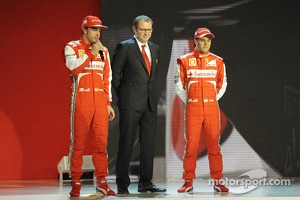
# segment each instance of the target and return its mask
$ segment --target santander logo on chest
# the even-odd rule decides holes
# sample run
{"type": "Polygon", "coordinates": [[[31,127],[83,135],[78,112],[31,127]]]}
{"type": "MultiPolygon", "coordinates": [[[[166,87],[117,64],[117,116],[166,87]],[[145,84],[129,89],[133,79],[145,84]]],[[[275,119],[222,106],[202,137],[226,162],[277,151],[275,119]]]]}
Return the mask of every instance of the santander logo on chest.
{"type": "Polygon", "coordinates": [[[188,70],[187,74],[188,78],[215,78],[217,74],[217,70],[207,69],[203,70],[195,69],[192,69],[188,70]]]}
{"type": "Polygon", "coordinates": [[[86,67],[85,68],[85,69],[92,70],[103,70],[104,68],[105,63],[100,61],[94,61],[90,62],[90,64],[86,67]]]}

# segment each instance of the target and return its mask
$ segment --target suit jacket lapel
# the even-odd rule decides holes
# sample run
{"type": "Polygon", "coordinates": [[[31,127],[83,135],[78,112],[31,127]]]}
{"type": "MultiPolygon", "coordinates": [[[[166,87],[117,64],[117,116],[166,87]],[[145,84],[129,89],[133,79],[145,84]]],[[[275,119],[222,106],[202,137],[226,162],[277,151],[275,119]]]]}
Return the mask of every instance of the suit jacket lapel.
{"type": "MultiPolygon", "coordinates": [[[[144,67],[147,72],[147,67],[141,52],[137,42],[135,38],[133,36],[132,41],[133,39],[133,43],[132,47],[134,52],[139,60],[140,60],[144,67]]],[[[150,48],[151,58],[153,57],[151,51],[151,50],[150,48]]]]}
{"type": "Polygon", "coordinates": [[[151,56],[151,69],[154,70],[155,65],[156,67],[155,62],[156,58],[155,54],[155,50],[151,44],[151,43],[148,42],[148,44],[151,56]]]}

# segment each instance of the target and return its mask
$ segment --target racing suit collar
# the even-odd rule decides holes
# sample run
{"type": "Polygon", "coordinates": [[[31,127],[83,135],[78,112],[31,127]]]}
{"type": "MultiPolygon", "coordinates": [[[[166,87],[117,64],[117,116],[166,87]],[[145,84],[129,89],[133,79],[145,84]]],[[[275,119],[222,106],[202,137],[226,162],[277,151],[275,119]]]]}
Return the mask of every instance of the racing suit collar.
{"type": "Polygon", "coordinates": [[[81,44],[86,48],[89,49],[91,49],[91,44],[87,44],[83,38],[82,36],[80,39],[81,44]]]}

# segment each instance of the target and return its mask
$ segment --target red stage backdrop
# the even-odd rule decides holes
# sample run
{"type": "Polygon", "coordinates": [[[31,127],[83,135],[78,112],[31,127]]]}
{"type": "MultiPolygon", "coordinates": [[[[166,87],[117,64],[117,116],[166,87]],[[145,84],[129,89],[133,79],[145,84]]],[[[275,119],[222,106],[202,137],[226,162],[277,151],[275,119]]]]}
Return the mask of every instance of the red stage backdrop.
{"type": "MultiPolygon", "coordinates": [[[[68,155],[69,145],[69,121],[70,81],[69,74],[61,59],[61,53],[65,42],[77,39],[81,36],[81,22],[84,17],[89,14],[100,16],[101,6],[101,0],[88,0],[82,1],[76,0],[62,1],[58,0],[50,1],[37,1],[33,0],[19,1],[0,1],[1,13],[0,17],[1,25],[1,46],[0,99],[0,180],[53,179],[57,178],[57,164],[63,156],[68,155]]],[[[91,148],[87,148],[85,153],[89,153],[91,148]]]]}

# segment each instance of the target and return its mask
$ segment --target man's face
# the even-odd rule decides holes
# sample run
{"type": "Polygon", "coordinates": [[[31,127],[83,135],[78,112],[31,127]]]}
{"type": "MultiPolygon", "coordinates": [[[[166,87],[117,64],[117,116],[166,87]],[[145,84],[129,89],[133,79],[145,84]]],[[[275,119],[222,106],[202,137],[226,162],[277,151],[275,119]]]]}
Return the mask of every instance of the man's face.
{"type": "Polygon", "coordinates": [[[83,30],[84,34],[83,37],[88,44],[93,44],[99,40],[101,33],[101,29],[96,27],[88,27],[83,30]]]}
{"type": "Polygon", "coordinates": [[[149,40],[152,34],[152,22],[149,21],[149,22],[142,20],[138,22],[137,27],[132,27],[136,37],[140,42],[145,43],[149,40]]]}
{"type": "Polygon", "coordinates": [[[209,37],[204,36],[204,37],[196,39],[194,39],[194,42],[196,46],[197,51],[199,51],[199,52],[204,54],[208,52],[211,46],[211,38],[209,37]]]}

